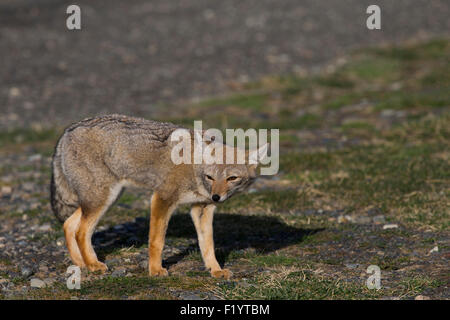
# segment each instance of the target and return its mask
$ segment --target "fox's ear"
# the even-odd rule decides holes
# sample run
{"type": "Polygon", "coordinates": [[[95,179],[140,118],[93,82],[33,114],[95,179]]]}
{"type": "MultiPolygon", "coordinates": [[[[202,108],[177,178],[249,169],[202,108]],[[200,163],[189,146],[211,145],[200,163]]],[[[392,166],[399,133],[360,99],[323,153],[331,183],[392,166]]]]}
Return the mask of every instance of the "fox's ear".
{"type": "Polygon", "coordinates": [[[249,156],[249,164],[257,165],[259,163],[267,157],[267,154],[269,143],[267,143],[255,150],[250,151],[249,156]]]}

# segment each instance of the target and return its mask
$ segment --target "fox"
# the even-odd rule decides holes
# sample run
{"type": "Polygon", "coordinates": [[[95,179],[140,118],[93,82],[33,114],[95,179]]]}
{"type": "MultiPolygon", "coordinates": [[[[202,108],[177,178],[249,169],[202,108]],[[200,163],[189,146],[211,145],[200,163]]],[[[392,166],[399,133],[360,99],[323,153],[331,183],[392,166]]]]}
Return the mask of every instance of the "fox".
{"type": "MultiPolygon", "coordinates": [[[[115,202],[125,188],[130,187],[147,189],[151,192],[148,252],[149,257],[148,270],[149,276],[168,276],[168,270],[162,266],[162,255],[167,227],[171,216],[179,205],[191,205],[190,214],[196,230],[198,243],[205,267],[210,273],[212,277],[229,279],[233,273],[228,269],[222,269],[216,259],[213,236],[213,215],[218,204],[247,189],[259,176],[257,168],[267,151],[268,142],[262,147],[252,150],[243,150],[218,141],[210,141],[237,155],[244,152],[247,159],[257,159],[251,163],[214,164],[174,163],[171,157],[174,143],[170,138],[173,132],[183,128],[175,124],[122,115],[114,114],[88,118],[73,124],[66,128],[56,145],[52,160],[52,170],[50,188],[51,207],[57,219],[62,223],[67,247],[71,260],[75,265],[93,271],[107,272],[108,267],[97,258],[91,239],[96,226],[101,218],[115,202]]],[[[202,133],[191,134],[191,143],[200,142],[204,144],[202,133]]],[[[197,149],[191,148],[192,155],[197,149]]]]}

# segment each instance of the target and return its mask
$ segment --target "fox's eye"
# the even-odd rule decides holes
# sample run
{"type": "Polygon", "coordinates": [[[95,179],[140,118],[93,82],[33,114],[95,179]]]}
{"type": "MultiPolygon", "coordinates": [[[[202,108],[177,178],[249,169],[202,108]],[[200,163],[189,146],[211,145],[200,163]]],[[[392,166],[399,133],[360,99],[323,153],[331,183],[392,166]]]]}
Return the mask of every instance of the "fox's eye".
{"type": "Polygon", "coordinates": [[[206,174],[207,179],[214,181],[214,180],[211,176],[207,175],[206,174]]]}
{"type": "Polygon", "coordinates": [[[237,179],[237,177],[235,176],[231,176],[227,178],[227,181],[233,181],[237,179]]]}

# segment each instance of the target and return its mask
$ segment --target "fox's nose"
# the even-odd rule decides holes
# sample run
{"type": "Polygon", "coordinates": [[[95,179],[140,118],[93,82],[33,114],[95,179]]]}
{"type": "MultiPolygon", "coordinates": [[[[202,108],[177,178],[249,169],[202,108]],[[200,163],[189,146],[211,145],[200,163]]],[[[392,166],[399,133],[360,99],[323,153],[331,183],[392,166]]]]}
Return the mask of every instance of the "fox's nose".
{"type": "Polygon", "coordinates": [[[220,200],[220,196],[216,194],[215,193],[212,197],[212,200],[216,202],[218,202],[220,200]]]}

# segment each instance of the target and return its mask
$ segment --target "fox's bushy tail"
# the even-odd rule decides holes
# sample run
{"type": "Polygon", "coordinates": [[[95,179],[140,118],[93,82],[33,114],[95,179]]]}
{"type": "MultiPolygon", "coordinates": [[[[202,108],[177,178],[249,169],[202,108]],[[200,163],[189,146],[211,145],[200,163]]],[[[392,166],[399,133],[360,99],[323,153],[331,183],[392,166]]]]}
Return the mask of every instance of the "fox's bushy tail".
{"type": "Polygon", "coordinates": [[[70,217],[79,206],[78,196],[76,194],[69,185],[65,176],[62,170],[61,161],[59,142],[53,157],[52,167],[52,171],[50,189],[50,196],[51,206],[54,213],[57,218],[60,222],[64,222],[68,217],[70,217]]]}

